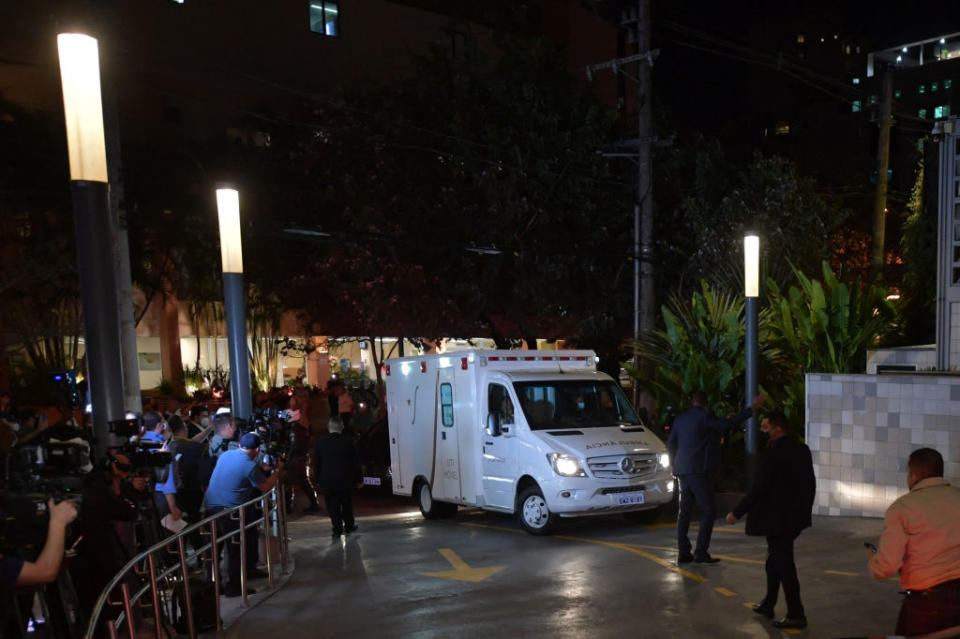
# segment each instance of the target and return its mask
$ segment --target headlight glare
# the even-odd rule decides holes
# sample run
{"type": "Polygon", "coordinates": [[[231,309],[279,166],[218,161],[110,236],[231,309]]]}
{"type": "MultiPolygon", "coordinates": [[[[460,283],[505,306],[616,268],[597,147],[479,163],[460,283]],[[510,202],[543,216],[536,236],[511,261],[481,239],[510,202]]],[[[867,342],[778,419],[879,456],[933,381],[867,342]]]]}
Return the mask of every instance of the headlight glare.
{"type": "Polygon", "coordinates": [[[660,467],[663,469],[668,469],[670,466],[670,460],[669,453],[663,452],[665,453],[660,453],[659,458],[660,467]]]}
{"type": "Polygon", "coordinates": [[[573,456],[565,454],[555,453],[549,453],[547,457],[554,470],[558,475],[566,477],[585,477],[586,474],[580,464],[579,460],[573,456]]]}

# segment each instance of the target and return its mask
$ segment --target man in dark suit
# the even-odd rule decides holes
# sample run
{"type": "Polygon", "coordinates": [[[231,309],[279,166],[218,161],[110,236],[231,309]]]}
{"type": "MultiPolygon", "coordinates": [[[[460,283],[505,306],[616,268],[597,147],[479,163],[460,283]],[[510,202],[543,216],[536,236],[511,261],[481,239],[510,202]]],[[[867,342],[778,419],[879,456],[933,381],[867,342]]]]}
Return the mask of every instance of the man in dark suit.
{"type": "Polygon", "coordinates": [[[677,527],[679,553],[677,563],[715,563],[720,560],[710,556],[708,552],[716,512],[709,474],[717,471],[719,467],[719,457],[715,443],[721,432],[733,428],[749,418],[765,399],[763,395],[756,396],[750,406],[734,416],[727,419],[720,418],[708,411],[706,394],[697,390],[691,396],[692,407],[676,418],[670,432],[667,445],[672,462],[674,474],[678,477],[680,485],[680,500],[677,527]],[[694,500],[702,513],[695,552],[691,553],[691,543],[687,537],[694,500]]]}
{"type": "Polygon", "coordinates": [[[349,534],[357,529],[352,509],[352,492],[354,483],[358,489],[362,486],[362,474],[358,451],[354,442],[350,437],[343,435],[343,424],[339,417],[330,417],[328,427],[329,434],[317,440],[314,449],[313,466],[315,475],[324,493],[327,510],[333,526],[332,537],[339,538],[344,532],[349,534]]]}
{"type": "Polygon", "coordinates": [[[778,628],[806,628],[807,622],[800,596],[799,585],[793,552],[794,542],[803,529],[811,526],[811,514],[816,488],[811,453],[807,446],[788,435],[786,418],[782,413],[776,412],[769,415],[761,424],[761,431],[769,435],[768,448],[762,459],[756,480],[750,491],[726,518],[727,522],[733,524],[747,512],[746,534],[767,537],[768,557],[766,562],[767,592],[763,600],[753,607],[754,612],[772,619],[781,584],[787,604],[787,615],[772,624],[778,628]]]}

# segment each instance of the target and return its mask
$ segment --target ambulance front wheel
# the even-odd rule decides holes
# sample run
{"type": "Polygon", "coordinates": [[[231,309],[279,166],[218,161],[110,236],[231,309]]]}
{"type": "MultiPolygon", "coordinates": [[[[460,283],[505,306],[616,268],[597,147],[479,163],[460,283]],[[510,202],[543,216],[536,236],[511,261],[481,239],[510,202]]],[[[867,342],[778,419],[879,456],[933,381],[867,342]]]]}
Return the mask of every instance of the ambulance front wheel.
{"type": "Polygon", "coordinates": [[[528,533],[535,535],[544,535],[549,533],[555,525],[558,516],[550,512],[540,489],[535,485],[522,490],[517,501],[517,513],[520,524],[528,533]]]}
{"type": "Polygon", "coordinates": [[[451,503],[435,501],[433,499],[429,483],[426,480],[420,479],[415,492],[420,510],[424,518],[429,519],[434,519],[450,517],[456,514],[457,505],[451,503]]]}

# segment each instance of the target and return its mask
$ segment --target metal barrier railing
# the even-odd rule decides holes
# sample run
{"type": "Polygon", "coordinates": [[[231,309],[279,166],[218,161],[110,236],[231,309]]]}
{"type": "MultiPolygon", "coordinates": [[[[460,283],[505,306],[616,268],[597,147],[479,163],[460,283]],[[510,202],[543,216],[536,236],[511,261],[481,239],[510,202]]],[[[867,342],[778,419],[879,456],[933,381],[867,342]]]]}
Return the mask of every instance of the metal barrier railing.
{"type": "Polygon", "coordinates": [[[274,590],[272,539],[278,539],[282,574],[288,573],[288,555],[284,490],[283,483],[278,483],[271,491],[235,507],[218,512],[195,523],[145,550],[132,559],[113,578],[101,593],[91,613],[84,639],[93,639],[97,634],[101,616],[107,604],[119,605],[120,601],[110,599],[119,588],[122,609],[115,618],[105,620],[111,639],[118,639],[118,629],[126,625],[131,639],[137,639],[137,630],[133,612],[136,606],[152,607],[155,639],[165,636],[163,603],[173,603],[177,586],[182,587],[182,599],[189,637],[195,639],[197,635],[190,585],[190,564],[210,559],[212,566],[205,576],[213,581],[216,631],[222,630],[220,603],[221,582],[218,544],[238,543],[240,547],[240,588],[243,605],[248,607],[246,547],[248,529],[263,525],[265,554],[269,587],[274,590]],[[240,520],[237,528],[222,536],[218,536],[218,523],[227,517],[240,520]],[[196,548],[187,549],[185,539],[196,532],[210,540],[196,548]],[[253,521],[247,521],[247,508],[259,505],[262,513],[253,521]],[[164,560],[164,553],[178,555],[178,561],[169,566],[164,560]],[[136,576],[139,587],[132,593],[129,582],[131,575],[136,576]],[[149,591],[150,602],[140,602],[149,591]]]}

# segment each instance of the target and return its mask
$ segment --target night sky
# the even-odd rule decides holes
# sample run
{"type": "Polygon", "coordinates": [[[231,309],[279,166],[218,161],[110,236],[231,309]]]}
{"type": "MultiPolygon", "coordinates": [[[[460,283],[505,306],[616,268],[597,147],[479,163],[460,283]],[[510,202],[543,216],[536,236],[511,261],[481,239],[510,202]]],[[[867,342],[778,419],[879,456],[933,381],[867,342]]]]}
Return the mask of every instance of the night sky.
{"type": "MultiPolygon", "coordinates": [[[[653,79],[669,128],[718,136],[731,119],[748,110],[747,86],[751,75],[754,82],[773,73],[745,60],[703,49],[729,49],[704,40],[703,35],[742,45],[759,54],[777,55],[780,50],[787,56],[795,55],[797,33],[806,33],[809,44],[816,33],[836,34],[862,45],[865,52],[960,31],[960,4],[954,0],[924,0],[920,2],[874,2],[838,0],[791,1],[743,0],[736,2],[653,0],[654,46],[662,50],[656,65],[653,79]],[[700,31],[700,35],[678,32],[671,24],[700,31]]],[[[840,81],[849,81],[841,69],[819,67],[811,58],[805,61],[812,70],[840,81]]],[[[754,56],[746,51],[739,51],[736,56],[749,59],[754,56]]],[[[798,84],[797,91],[808,90],[798,84]]]]}

